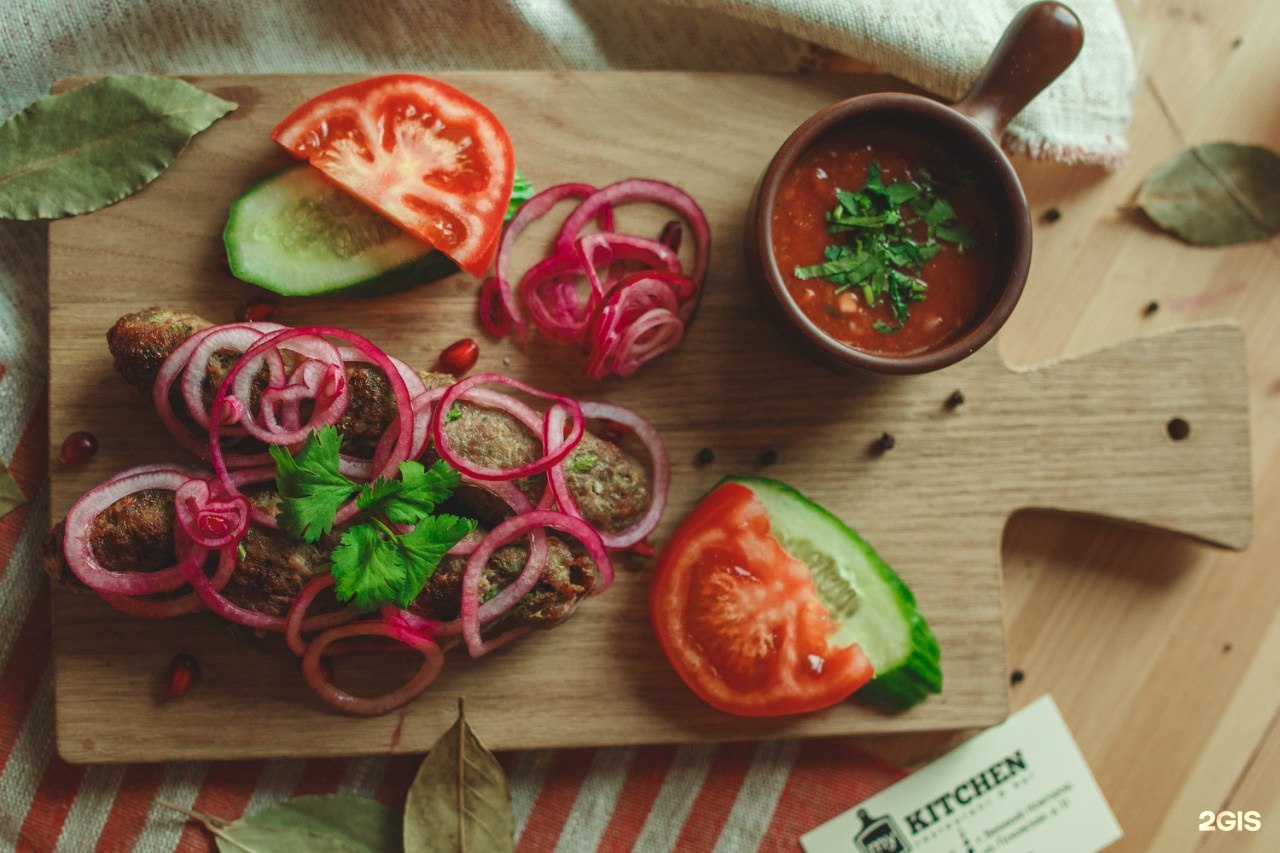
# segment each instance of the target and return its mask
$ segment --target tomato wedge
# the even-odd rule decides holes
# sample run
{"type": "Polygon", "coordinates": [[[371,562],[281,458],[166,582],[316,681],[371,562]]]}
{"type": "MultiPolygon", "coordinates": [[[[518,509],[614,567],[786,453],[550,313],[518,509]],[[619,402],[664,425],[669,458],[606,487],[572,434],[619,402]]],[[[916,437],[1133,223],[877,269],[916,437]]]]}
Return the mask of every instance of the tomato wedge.
{"type": "Polygon", "coordinates": [[[746,716],[770,716],[814,711],[841,702],[873,677],[873,669],[858,644],[834,648],[828,641],[835,628],[805,563],[788,554],[771,533],[769,513],[749,489],[737,483],[724,483],[707,496],[682,523],[660,557],[651,588],[650,617],[661,647],[680,676],[695,693],[719,710],[746,716]]]}
{"type": "Polygon", "coordinates": [[[492,112],[470,96],[442,82],[418,75],[399,74],[379,77],[330,90],[299,106],[272,131],[272,138],[298,159],[306,159],[336,183],[411,233],[428,242],[473,275],[482,276],[492,262],[514,181],[514,159],[508,134],[492,112]]]}

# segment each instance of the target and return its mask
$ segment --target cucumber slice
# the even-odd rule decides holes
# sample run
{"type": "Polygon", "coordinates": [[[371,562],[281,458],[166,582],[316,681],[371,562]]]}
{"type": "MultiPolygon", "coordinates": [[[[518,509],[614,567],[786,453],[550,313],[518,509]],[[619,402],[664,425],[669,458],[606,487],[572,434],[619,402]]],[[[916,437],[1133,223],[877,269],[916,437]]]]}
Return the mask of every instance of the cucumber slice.
{"type": "MultiPolygon", "coordinates": [[[[325,180],[316,168],[301,162],[267,177],[250,187],[232,203],[224,238],[230,270],[238,278],[284,296],[311,296],[341,292],[345,295],[376,295],[390,293],[443,278],[458,271],[456,264],[426,243],[410,235],[350,195],[325,180]]],[[[519,206],[534,194],[530,183],[517,173],[506,218],[510,219],[519,206]]]]}
{"type": "Polygon", "coordinates": [[[791,487],[769,478],[726,478],[751,489],[769,513],[772,533],[789,553],[808,564],[821,600],[841,626],[831,640],[834,645],[860,644],[877,676],[854,695],[891,710],[904,710],[924,700],[929,694],[941,692],[942,680],[937,641],[917,606],[912,592],[865,540],[838,518],[791,487]]]}
{"type": "Polygon", "coordinates": [[[232,204],[224,238],[230,270],[238,278],[284,296],[308,296],[340,292],[361,296],[393,292],[442,278],[459,270],[446,256],[412,236],[327,181],[307,163],[300,163],[268,176],[245,191],[232,204]]]}

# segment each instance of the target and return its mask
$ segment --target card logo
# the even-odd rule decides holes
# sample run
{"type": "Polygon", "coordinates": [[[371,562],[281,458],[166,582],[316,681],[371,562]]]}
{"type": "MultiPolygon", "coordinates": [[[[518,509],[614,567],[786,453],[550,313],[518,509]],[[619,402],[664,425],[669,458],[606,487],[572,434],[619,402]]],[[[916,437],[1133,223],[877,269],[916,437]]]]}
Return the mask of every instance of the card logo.
{"type": "Polygon", "coordinates": [[[909,853],[910,848],[892,818],[887,815],[873,819],[866,809],[859,809],[857,813],[862,822],[862,827],[854,838],[854,843],[859,853],[909,853]]]}

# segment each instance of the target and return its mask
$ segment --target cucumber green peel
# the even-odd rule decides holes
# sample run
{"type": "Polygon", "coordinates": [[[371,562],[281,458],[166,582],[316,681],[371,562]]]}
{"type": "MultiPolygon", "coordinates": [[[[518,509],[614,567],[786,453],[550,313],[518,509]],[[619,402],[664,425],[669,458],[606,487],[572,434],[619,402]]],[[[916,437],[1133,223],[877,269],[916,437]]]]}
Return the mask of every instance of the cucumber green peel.
{"type": "MultiPolygon", "coordinates": [[[[328,181],[308,163],[298,163],[266,177],[247,189],[233,202],[224,234],[229,267],[236,278],[285,296],[309,296],[336,293],[361,296],[391,293],[446,277],[459,269],[447,256],[406,232],[328,181]]],[[[532,186],[517,174],[506,219],[533,194],[532,186]]]]}
{"type": "Polygon", "coordinates": [[[750,489],[769,513],[773,535],[787,552],[808,565],[820,599],[840,625],[830,642],[837,647],[858,643],[875,670],[875,678],[854,695],[895,712],[914,706],[942,688],[939,647],[910,590],[874,549],[844,522],[791,487],[769,478],[726,478],[750,489]]]}

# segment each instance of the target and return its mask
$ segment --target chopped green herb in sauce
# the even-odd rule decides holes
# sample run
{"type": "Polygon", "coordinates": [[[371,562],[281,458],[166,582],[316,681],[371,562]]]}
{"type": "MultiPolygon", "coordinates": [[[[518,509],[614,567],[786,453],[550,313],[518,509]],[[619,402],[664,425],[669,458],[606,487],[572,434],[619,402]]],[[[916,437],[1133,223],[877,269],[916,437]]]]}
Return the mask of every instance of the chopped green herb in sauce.
{"type": "Polygon", "coordinates": [[[939,195],[926,169],[916,169],[921,181],[894,181],[885,185],[879,163],[871,161],[866,184],[856,192],[836,190],[836,206],[826,214],[828,234],[843,235],[843,241],[826,246],[824,263],[794,268],[797,279],[824,278],[835,285],[837,294],[851,289],[861,294],[868,307],[877,307],[882,299],[887,301],[897,324],[877,321],[873,328],[885,335],[900,330],[909,317],[911,303],[924,301],[928,286],[919,277],[925,263],[941,251],[941,241],[954,244],[962,251],[977,245],[972,231],[956,221],[956,214],[948,200],[939,195]]]}

